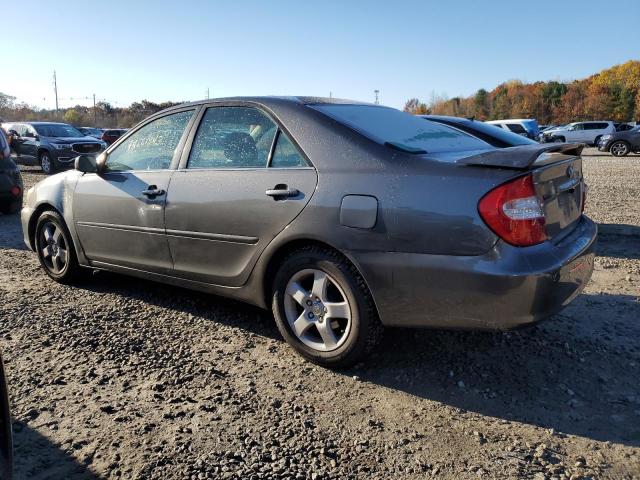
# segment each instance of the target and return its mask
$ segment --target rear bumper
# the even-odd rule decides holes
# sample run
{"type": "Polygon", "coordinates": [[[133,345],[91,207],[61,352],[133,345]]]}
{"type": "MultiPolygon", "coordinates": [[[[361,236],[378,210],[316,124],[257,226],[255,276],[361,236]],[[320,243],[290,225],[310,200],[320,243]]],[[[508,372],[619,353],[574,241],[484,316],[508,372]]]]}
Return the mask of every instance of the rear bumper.
{"type": "Polygon", "coordinates": [[[360,268],[371,290],[383,324],[387,326],[486,329],[510,329],[528,325],[544,319],[557,312],[570,303],[582,290],[591,278],[597,229],[592,221],[585,216],[571,234],[556,244],[549,242],[526,248],[518,248],[500,242],[487,254],[479,256],[451,256],[388,252],[367,253],[349,252],[360,268]]]}

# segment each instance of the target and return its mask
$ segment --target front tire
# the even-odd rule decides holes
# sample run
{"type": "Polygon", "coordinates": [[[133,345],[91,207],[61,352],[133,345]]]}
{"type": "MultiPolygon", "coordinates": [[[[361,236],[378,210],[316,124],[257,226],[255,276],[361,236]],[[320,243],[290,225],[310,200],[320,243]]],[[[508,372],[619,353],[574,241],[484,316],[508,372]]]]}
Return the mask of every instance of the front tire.
{"type": "Polygon", "coordinates": [[[43,172],[47,175],[51,175],[51,174],[55,173],[55,164],[53,159],[50,153],[45,150],[40,153],[38,159],[39,157],[39,163],[43,172]]]}
{"type": "Polygon", "coordinates": [[[553,142],[556,143],[565,143],[565,137],[561,136],[557,136],[553,138],[553,142]]]}
{"type": "Polygon", "coordinates": [[[601,138],[601,136],[597,136],[594,141],[593,145],[594,147],[598,147],[599,142],[601,138]]]}
{"type": "Polygon", "coordinates": [[[78,263],[71,236],[62,217],[55,211],[45,211],[39,216],[36,226],[34,244],[41,265],[49,277],[60,283],[67,284],[71,283],[81,275],[81,268],[78,263]]]}
{"type": "Polygon", "coordinates": [[[359,272],[347,259],[334,250],[317,246],[309,246],[296,251],[286,257],[275,277],[272,298],[272,307],[277,326],[284,339],[304,358],[316,364],[330,368],[346,368],[353,365],[370,353],[380,339],[383,330],[370,292],[359,272]]]}
{"type": "Polygon", "coordinates": [[[613,156],[618,157],[623,157],[629,154],[630,148],[626,142],[622,141],[617,141],[610,145],[609,150],[613,156]]]}

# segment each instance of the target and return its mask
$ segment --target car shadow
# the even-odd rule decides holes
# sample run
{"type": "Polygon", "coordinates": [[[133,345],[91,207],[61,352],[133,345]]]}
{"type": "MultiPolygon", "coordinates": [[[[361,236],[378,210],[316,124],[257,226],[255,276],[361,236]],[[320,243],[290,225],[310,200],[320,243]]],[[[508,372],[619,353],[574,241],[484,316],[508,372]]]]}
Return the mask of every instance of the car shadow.
{"type": "Polygon", "coordinates": [[[19,214],[4,215],[0,213],[0,250],[4,249],[23,250],[27,248],[22,239],[22,228],[19,214]]]}
{"type": "Polygon", "coordinates": [[[455,407],[461,410],[534,425],[566,434],[578,435],[597,440],[640,446],[640,384],[637,380],[640,375],[640,304],[637,297],[625,295],[582,294],[562,313],[535,327],[511,332],[476,332],[421,330],[389,330],[381,347],[373,359],[355,370],[361,380],[455,407]]]}
{"type": "MultiPolygon", "coordinates": [[[[640,385],[637,381],[640,371],[640,304],[636,297],[624,295],[582,294],[561,314],[535,327],[511,332],[488,332],[388,329],[384,340],[373,356],[361,365],[342,373],[349,376],[357,375],[363,381],[455,407],[461,410],[534,425],[559,432],[636,446],[640,446],[640,424],[637,420],[640,409],[640,385]]],[[[236,301],[104,272],[79,287],[96,292],[117,293],[125,297],[134,297],[161,307],[185,312],[269,338],[282,340],[269,313],[236,301]]]]}
{"type": "Polygon", "coordinates": [[[624,224],[598,224],[598,241],[596,249],[597,256],[626,259],[640,259],[640,226],[624,224]]]}
{"type": "Polygon", "coordinates": [[[14,455],[13,476],[14,480],[52,480],[56,479],[77,480],[91,480],[100,478],[85,464],[81,463],[54,444],[47,438],[23,422],[14,422],[13,426],[14,438],[14,455]]]}

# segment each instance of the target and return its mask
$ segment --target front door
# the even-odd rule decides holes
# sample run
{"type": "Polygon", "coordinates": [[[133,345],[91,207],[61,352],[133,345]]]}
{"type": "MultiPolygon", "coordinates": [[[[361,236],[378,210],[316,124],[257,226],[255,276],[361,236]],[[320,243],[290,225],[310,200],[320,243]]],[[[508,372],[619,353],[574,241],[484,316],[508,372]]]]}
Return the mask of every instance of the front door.
{"type": "Polygon", "coordinates": [[[85,254],[93,265],[110,264],[170,275],[173,266],[165,233],[164,214],[167,190],[181,151],[181,145],[194,110],[186,110],[160,117],[149,122],[140,128],[108,154],[105,171],[98,174],[84,174],[79,180],[74,193],[73,204],[73,216],[80,242],[85,254]]]}
{"type": "Polygon", "coordinates": [[[252,107],[212,107],[206,111],[195,136],[188,158],[184,157],[180,168],[171,179],[165,215],[167,234],[176,275],[192,280],[219,285],[240,286],[246,281],[259,256],[270,241],[300,213],[314,192],[317,181],[316,172],[292,142],[264,112],[252,107]]]}

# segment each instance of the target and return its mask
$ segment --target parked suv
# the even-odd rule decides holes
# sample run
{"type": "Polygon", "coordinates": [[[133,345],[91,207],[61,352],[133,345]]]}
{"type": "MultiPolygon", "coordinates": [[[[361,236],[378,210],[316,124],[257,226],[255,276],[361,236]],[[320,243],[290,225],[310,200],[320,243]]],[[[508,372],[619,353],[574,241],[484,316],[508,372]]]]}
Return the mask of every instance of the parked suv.
{"type": "Polygon", "coordinates": [[[44,173],[51,174],[58,170],[73,167],[73,159],[82,154],[98,154],[107,148],[106,142],[84,135],[74,127],[65,123],[42,122],[21,122],[19,123],[6,124],[5,129],[12,138],[12,146],[17,156],[17,163],[27,165],[40,165],[44,173]]]}
{"type": "Polygon", "coordinates": [[[578,142],[585,143],[589,145],[598,145],[600,138],[604,135],[611,134],[616,132],[616,128],[613,122],[609,121],[591,121],[587,122],[575,122],[564,126],[544,131],[542,137],[542,142],[578,142]]]}
{"type": "Polygon", "coordinates": [[[499,120],[487,121],[487,123],[511,132],[536,140],[539,134],[539,127],[537,121],[534,119],[508,119],[504,120],[499,120]]]}
{"type": "Polygon", "coordinates": [[[608,151],[613,155],[619,157],[625,156],[631,152],[640,153],[640,125],[637,125],[630,130],[620,131],[602,136],[598,144],[598,149],[601,151],[608,151]]]}

